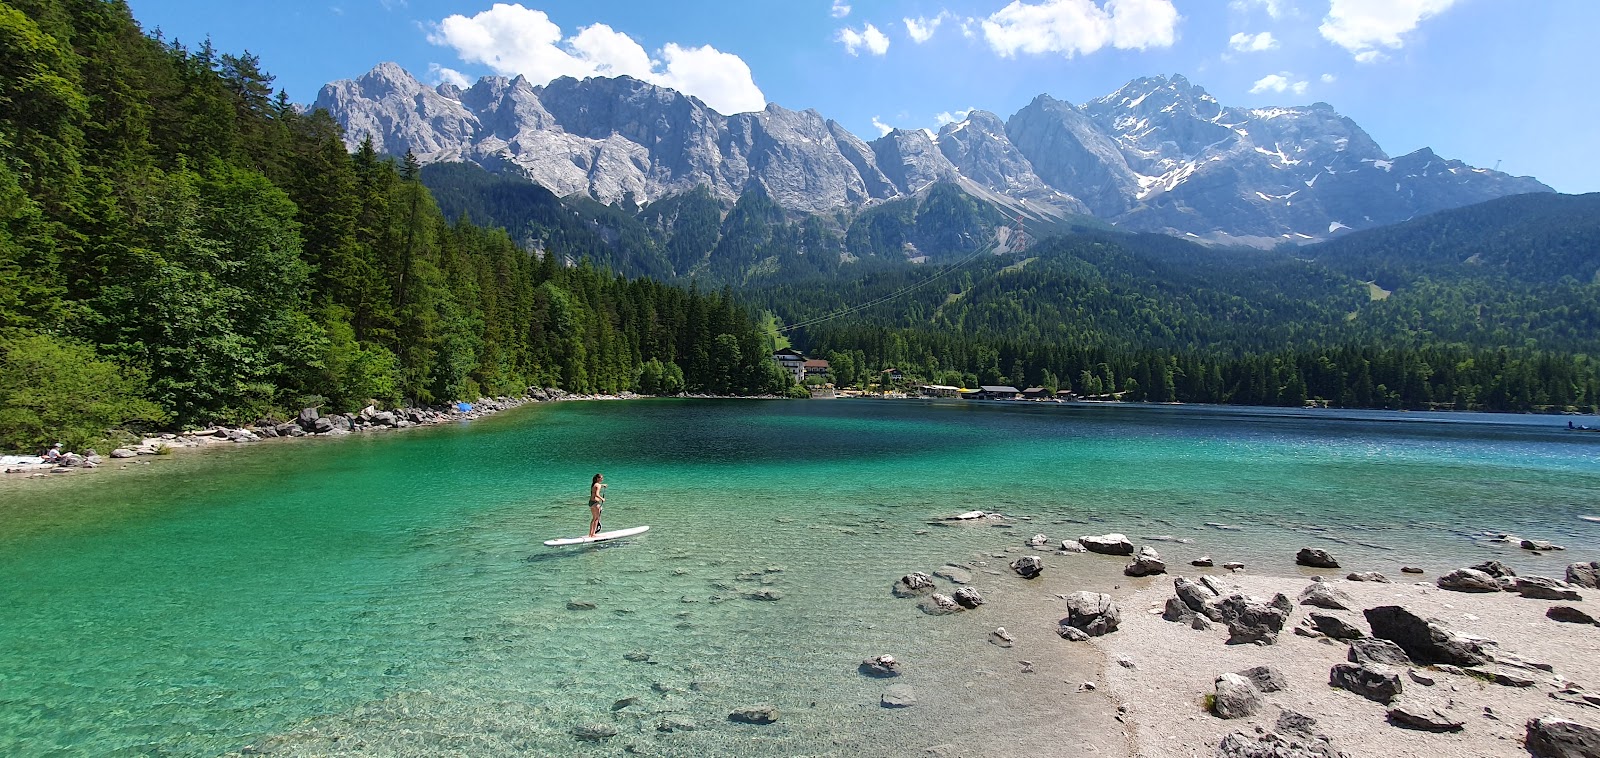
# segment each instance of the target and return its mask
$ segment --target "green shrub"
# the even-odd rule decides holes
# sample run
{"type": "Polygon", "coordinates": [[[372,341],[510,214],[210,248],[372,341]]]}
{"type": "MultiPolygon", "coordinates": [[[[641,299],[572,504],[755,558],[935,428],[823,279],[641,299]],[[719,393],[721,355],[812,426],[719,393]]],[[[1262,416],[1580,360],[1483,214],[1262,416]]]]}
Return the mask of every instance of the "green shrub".
{"type": "Polygon", "coordinates": [[[99,358],[91,346],[81,342],[42,334],[25,334],[0,344],[0,447],[32,453],[58,440],[71,450],[107,439],[109,429],[126,425],[152,425],[167,420],[165,412],[144,397],[145,374],[99,358]]]}

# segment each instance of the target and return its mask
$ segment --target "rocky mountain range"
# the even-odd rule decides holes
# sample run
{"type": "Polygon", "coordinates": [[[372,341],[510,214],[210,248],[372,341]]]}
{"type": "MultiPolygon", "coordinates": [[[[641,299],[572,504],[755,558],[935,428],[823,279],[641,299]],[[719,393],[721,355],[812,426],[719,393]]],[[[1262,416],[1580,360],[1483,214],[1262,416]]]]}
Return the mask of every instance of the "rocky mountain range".
{"type": "Polygon", "coordinates": [[[1442,158],[1426,148],[1392,159],[1358,125],[1326,104],[1250,109],[1225,106],[1181,76],[1139,78],[1107,96],[1077,106],[1042,94],[1007,120],[978,110],[938,131],[894,130],[869,143],[813,110],[793,111],[774,104],[759,112],[722,116],[694,97],[627,77],[555,80],[540,87],[523,78],[485,77],[469,88],[425,85],[396,64],[384,63],[359,78],[327,84],[314,102],[344,124],[351,148],[367,137],[385,154],[413,153],[423,162],[467,162],[525,176],[563,196],[581,193],[606,203],[625,200],[642,204],[705,186],[726,205],[756,185],[786,210],[831,214],[919,193],[938,182],[955,182],[974,195],[1035,219],[1089,214],[1125,229],[1261,245],[1310,241],[1512,194],[1552,191],[1539,182],[1442,158]]]}

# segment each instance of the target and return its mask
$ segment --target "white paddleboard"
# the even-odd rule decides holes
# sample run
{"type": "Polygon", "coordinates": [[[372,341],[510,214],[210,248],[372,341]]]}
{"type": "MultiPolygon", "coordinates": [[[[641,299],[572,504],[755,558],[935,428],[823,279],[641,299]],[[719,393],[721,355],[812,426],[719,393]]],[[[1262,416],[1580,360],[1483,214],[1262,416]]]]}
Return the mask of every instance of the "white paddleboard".
{"type": "Polygon", "coordinates": [[[593,536],[587,536],[547,540],[543,544],[547,546],[565,546],[592,543],[637,535],[649,530],[649,525],[611,531],[601,532],[593,536]]]}

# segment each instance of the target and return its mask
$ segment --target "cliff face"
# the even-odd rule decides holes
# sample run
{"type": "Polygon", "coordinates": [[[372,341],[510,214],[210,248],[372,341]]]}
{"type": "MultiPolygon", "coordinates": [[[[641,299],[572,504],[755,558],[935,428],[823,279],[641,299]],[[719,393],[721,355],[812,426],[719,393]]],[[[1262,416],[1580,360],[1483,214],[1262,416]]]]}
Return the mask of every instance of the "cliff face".
{"type": "Polygon", "coordinates": [[[1427,149],[1391,160],[1359,126],[1327,105],[1248,109],[1228,107],[1180,76],[1141,78],[1102,98],[1077,106],[1042,95],[1006,121],[980,110],[938,132],[897,130],[867,143],[815,111],[793,111],[771,104],[762,112],[723,116],[693,97],[630,78],[559,79],[539,88],[521,78],[485,77],[470,88],[424,85],[395,64],[382,64],[360,78],[325,85],[315,102],[344,124],[352,147],[367,135],[386,154],[414,153],[422,162],[465,161],[526,175],[560,195],[585,194],[607,203],[628,199],[641,204],[704,186],[725,206],[757,185],[786,210],[822,214],[916,193],[936,181],[951,181],[1060,212],[1093,214],[1125,228],[1212,239],[1311,240],[1507,195],[1551,190],[1539,182],[1440,158],[1427,149]]]}

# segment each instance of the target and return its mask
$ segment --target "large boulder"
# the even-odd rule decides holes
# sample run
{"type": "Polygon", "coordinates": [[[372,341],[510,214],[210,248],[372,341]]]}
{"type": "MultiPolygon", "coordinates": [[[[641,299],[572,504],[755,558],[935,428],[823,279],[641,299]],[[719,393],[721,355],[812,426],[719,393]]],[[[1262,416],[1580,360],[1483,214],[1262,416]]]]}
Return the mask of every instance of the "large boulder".
{"type": "Polygon", "coordinates": [[[132,449],[118,447],[112,450],[109,456],[114,459],[121,459],[132,458],[136,456],[136,454],[132,449]]]}
{"type": "Polygon", "coordinates": [[[1198,613],[1212,621],[1223,622],[1222,614],[1215,605],[1220,596],[1211,585],[1180,576],[1174,578],[1174,587],[1177,598],[1193,612],[1198,613]]]}
{"type": "Polygon", "coordinates": [[[901,672],[901,664],[891,655],[886,654],[863,660],[857,670],[864,675],[877,678],[886,678],[899,676],[901,672]]]}
{"type": "Polygon", "coordinates": [[[1066,597],[1068,616],[1060,621],[1063,626],[1075,628],[1090,636],[1100,636],[1116,631],[1120,623],[1120,610],[1108,594],[1081,591],[1072,593],[1066,597]]]}
{"type": "Polygon", "coordinates": [[[1547,609],[1546,616],[1551,619],[1560,622],[1569,623],[1588,624],[1592,625],[1597,623],[1596,619],[1583,611],[1569,606],[1558,606],[1547,609]]]}
{"type": "Polygon", "coordinates": [[[1215,692],[1212,705],[1212,712],[1220,718],[1231,719],[1247,717],[1259,710],[1262,701],[1259,690],[1250,680],[1238,674],[1224,673],[1215,678],[1215,692]]]}
{"type": "Polygon", "coordinates": [[[313,420],[311,427],[308,431],[319,434],[325,434],[334,430],[337,427],[331,417],[320,417],[313,420]]]}
{"type": "Polygon", "coordinates": [[[320,417],[316,408],[304,408],[299,413],[295,423],[303,430],[309,432],[313,431],[314,422],[320,417]]]}
{"type": "Polygon", "coordinates": [[[1124,570],[1125,575],[1135,577],[1166,573],[1166,566],[1155,549],[1149,546],[1142,546],[1133,561],[1126,566],[1124,570]]]}
{"type": "Polygon", "coordinates": [[[399,418],[392,412],[388,411],[382,411],[375,414],[371,421],[376,425],[390,427],[396,426],[399,422],[399,418]]]}
{"type": "Polygon", "coordinates": [[[918,605],[919,609],[929,615],[946,615],[963,611],[965,609],[951,597],[940,593],[935,593],[930,595],[918,605]]]}
{"type": "Polygon", "coordinates": [[[1318,548],[1305,547],[1299,550],[1296,556],[1296,564],[1318,568],[1339,568],[1340,564],[1328,551],[1318,548]]]}
{"type": "Polygon", "coordinates": [[[1402,693],[1402,682],[1397,672],[1387,667],[1348,663],[1338,663],[1333,666],[1330,672],[1330,685],[1353,692],[1373,701],[1387,704],[1402,693]]]}
{"type": "Polygon", "coordinates": [[[1581,587],[1596,589],[1600,589],[1600,562],[1592,562],[1588,563],[1574,563],[1569,565],[1566,570],[1566,582],[1581,587]]]}
{"type": "Polygon", "coordinates": [[[1549,578],[1537,576],[1528,576],[1516,578],[1516,590],[1522,597],[1543,600],[1581,601],[1582,597],[1575,591],[1569,588],[1564,584],[1549,578]]]}
{"type": "Polygon", "coordinates": [[[1565,548],[1545,540],[1523,539],[1520,544],[1522,549],[1533,551],[1558,551],[1565,550],[1565,548]]]}
{"type": "Polygon", "coordinates": [[[1545,716],[1527,722],[1525,743],[1527,750],[1533,755],[1542,758],[1600,758],[1600,729],[1552,716],[1545,716]]]}
{"type": "Polygon", "coordinates": [[[1207,617],[1196,612],[1190,608],[1178,597],[1172,597],[1167,599],[1162,616],[1164,620],[1185,624],[1197,630],[1203,630],[1211,628],[1211,622],[1207,617]]]}
{"type": "Polygon", "coordinates": [[[1347,758],[1345,754],[1332,747],[1330,739],[1325,735],[1316,733],[1316,719],[1288,709],[1282,709],[1272,731],[1264,734],[1246,734],[1238,731],[1225,737],[1219,746],[1216,755],[1220,758],[1347,758]]]}
{"type": "Polygon", "coordinates": [[[953,593],[952,598],[956,603],[967,609],[974,609],[984,604],[984,600],[977,590],[971,587],[961,587],[953,593]]]}
{"type": "Polygon", "coordinates": [[[1455,634],[1438,622],[1421,618],[1399,606],[1380,606],[1363,611],[1375,637],[1392,641],[1405,651],[1415,662],[1426,664],[1441,663],[1462,666],[1473,666],[1488,662],[1491,658],[1485,648],[1485,643],[1455,634]]]}
{"type": "Polygon", "coordinates": [[[1110,533],[1105,535],[1095,536],[1083,536],[1077,542],[1090,552],[1101,554],[1125,556],[1133,555],[1135,551],[1133,543],[1122,533],[1110,533]]]}
{"type": "Polygon", "coordinates": [[[1351,596],[1326,582],[1318,581],[1311,584],[1300,593],[1299,598],[1300,604],[1318,607],[1331,610],[1348,610],[1355,602],[1351,596]]]}
{"type": "Polygon", "coordinates": [[[1041,575],[1044,567],[1039,557],[1030,555],[1018,558],[1010,564],[1010,568],[1020,576],[1026,579],[1034,579],[1041,575]]]}
{"type": "Polygon", "coordinates": [[[1500,592],[1502,588],[1500,582],[1494,577],[1484,572],[1469,568],[1454,570],[1438,578],[1436,582],[1437,586],[1442,589],[1461,592],[1484,593],[1500,592]]]}

